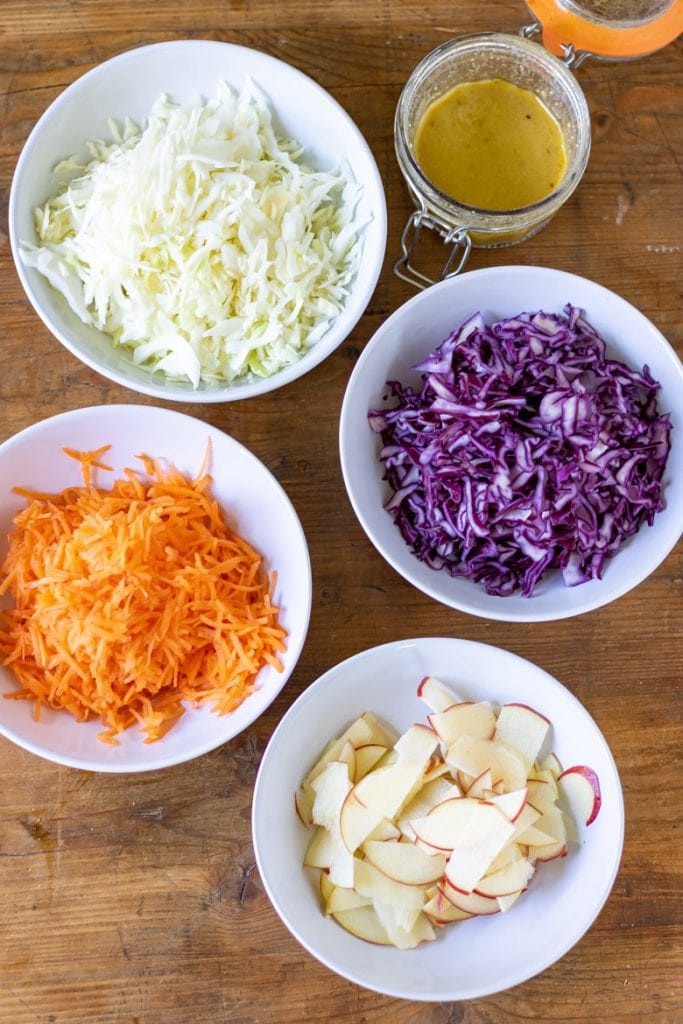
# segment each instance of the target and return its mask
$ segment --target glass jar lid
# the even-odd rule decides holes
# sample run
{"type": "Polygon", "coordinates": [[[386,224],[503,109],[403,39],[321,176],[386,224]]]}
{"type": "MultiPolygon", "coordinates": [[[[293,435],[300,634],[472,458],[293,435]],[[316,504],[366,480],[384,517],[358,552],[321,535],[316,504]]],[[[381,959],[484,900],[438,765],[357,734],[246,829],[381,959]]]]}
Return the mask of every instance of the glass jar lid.
{"type": "Polygon", "coordinates": [[[583,52],[614,60],[640,57],[665,47],[683,31],[683,0],[526,0],[526,5],[541,25],[544,45],[553,53],[560,56],[569,45],[577,52],[583,52]]]}

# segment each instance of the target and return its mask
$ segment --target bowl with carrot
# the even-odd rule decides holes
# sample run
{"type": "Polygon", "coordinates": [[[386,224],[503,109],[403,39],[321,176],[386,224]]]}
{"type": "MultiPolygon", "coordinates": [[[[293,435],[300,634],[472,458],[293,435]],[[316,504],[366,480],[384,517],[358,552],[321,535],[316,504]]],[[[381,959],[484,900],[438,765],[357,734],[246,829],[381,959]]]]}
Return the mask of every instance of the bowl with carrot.
{"type": "Polygon", "coordinates": [[[224,433],[191,417],[155,407],[112,405],[72,411],[32,425],[0,446],[0,734],[30,751],[60,764],[93,771],[127,772],[157,769],[187,761],[227,742],[250,725],[276,697],[293,671],[305,640],[311,607],[311,569],[306,540],[295,510],[280,484],[250,451],[224,433]]]}

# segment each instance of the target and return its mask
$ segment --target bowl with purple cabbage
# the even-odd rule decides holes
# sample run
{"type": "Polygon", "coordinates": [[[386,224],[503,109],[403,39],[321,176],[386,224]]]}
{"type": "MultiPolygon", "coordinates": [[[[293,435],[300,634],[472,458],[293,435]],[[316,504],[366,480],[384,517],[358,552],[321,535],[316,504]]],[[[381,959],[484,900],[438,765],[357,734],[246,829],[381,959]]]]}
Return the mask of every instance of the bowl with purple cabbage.
{"type": "Polygon", "coordinates": [[[474,271],[443,282],[412,298],[384,323],[369,342],[351,376],[343,404],[340,431],[342,471],[352,506],[373,545],[406,580],[447,606],[492,619],[519,621],[555,620],[595,609],[626,593],[653,572],[675,545],[683,529],[683,369],[673,349],[653,324],[624,299],[594,282],[555,269],[515,266],[474,271]]]}

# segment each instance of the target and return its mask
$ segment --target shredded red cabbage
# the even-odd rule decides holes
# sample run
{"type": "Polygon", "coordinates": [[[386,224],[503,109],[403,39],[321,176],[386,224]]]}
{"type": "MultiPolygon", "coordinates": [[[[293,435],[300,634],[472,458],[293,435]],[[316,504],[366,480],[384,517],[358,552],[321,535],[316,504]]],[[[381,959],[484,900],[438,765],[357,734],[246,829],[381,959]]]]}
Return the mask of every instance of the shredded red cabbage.
{"type": "Polygon", "coordinates": [[[384,439],[381,457],[393,493],[386,506],[413,552],[430,567],[482,583],[489,594],[505,596],[518,591],[529,597],[543,574],[558,567],[568,587],[601,577],[606,560],[662,508],[662,479],[670,445],[670,418],[657,412],[658,388],[646,365],[640,373],[606,356],[605,344],[578,308],[566,305],[562,315],[529,312],[488,326],[477,312],[414,369],[423,372],[421,391],[392,380],[386,384],[397,405],[369,413],[370,426],[384,439]]]}

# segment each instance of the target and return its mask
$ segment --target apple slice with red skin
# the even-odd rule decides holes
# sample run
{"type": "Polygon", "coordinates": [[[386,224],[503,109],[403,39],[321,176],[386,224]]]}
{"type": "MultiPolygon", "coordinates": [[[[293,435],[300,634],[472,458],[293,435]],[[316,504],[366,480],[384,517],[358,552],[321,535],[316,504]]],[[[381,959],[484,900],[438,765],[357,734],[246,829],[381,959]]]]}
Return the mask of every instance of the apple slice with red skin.
{"type": "Polygon", "coordinates": [[[530,861],[549,862],[561,857],[566,856],[568,851],[566,843],[558,842],[553,842],[552,844],[541,846],[528,845],[528,857],[530,861]]]}
{"type": "Polygon", "coordinates": [[[457,907],[444,896],[442,892],[438,892],[425,905],[422,912],[429,918],[432,923],[438,927],[442,927],[447,924],[471,918],[473,915],[457,907]]]}
{"type": "Polygon", "coordinates": [[[589,826],[596,819],[601,807],[602,799],[599,781],[598,777],[594,770],[586,766],[580,765],[568,768],[558,778],[558,786],[574,817],[589,826]]]}
{"type": "Polygon", "coordinates": [[[435,677],[431,676],[426,676],[421,681],[417,689],[417,696],[425,702],[432,712],[440,712],[453,705],[458,703],[458,697],[439,680],[435,677]]]}
{"type": "Polygon", "coordinates": [[[492,862],[514,834],[514,826],[498,808],[489,803],[476,801],[473,811],[456,837],[456,842],[445,870],[445,875],[454,887],[470,893],[479,881],[487,872],[492,862]]]}
{"type": "Polygon", "coordinates": [[[508,896],[517,893],[526,887],[534,872],[534,866],[527,860],[522,858],[509,864],[500,870],[484,877],[478,882],[474,890],[477,894],[490,897],[508,896]]]}
{"type": "Polygon", "coordinates": [[[449,747],[445,756],[447,763],[458,772],[464,772],[476,779],[484,770],[489,769],[495,784],[500,781],[504,783],[506,792],[524,788],[527,780],[527,769],[520,755],[506,744],[496,739],[490,740],[461,735],[449,747]]]}
{"type": "Polygon", "coordinates": [[[344,888],[335,886],[327,898],[325,905],[325,914],[328,916],[365,906],[370,906],[372,905],[370,900],[357,894],[353,889],[344,888]]]}
{"type": "Polygon", "coordinates": [[[533,826],[542,816],[540,811],[527,801],[514,824],[514,833],[510,841],[523,842],[520,837],[527,829],[533,826]]]}
{"type": "Polygon", "coordinates": [[[424,886],[437,881],[442,875],[447,861],[444,855],[432,855],[411,843],[373,841],[369,840],[364,842],[361,848],[368,862],[382,872],[389,878],[406,885],[415,885],[424,886]]]}
{"type": "Polygon", "coordinates": [[[443,801],[432,808],[424,817],[412,819],[410,824],[418,840],[437,851],[451,851],[474,811],[478,805],[478,801],[465,797],[455,797],[443,801]]]}
{"type": "Polygon", "coordinates": [[[312,825],[312,809],[314,800],[313,781],[325,768],[330,761],[338,760],[345,745],[349,740],[354,747],[366,744],[375,743],[389,746],[395,742],[397,735],[393,729],[381,722],[371,712],[365,712],[357,719],[338,737],[327,744],[317,761],[307,774],[295,796],[295,804],[297,813],[304,824],[308,826],[312,825]]]}
{"type": "Polygon", "coordinates": [[[354,858],[354,883],[353,887],[359,895],[398,907],[403,907],[418,914],[424,904],[424,898],[425,886],[403,884],[392,879],[366,860],[354,858]]]}
{"type": "Polygon", "coordinates": [[[466,795],[473,798],[486,798],[488,793],[492,793],[493,780],[490,769],[485,769],[471,784],[467,790],[466,795]]]}
{"type": "Polygon", "coordinates": [[[488,701],[481,702],[465,702],[453,705],[440,712],[434,712],[427,716],[431,726],[439,736],[443,749],[447,749],[454,740],[460,735],[468,735],[483,739],[491,739],[496,731],[496,716],[492,706],[488,701]]]}
{"type": "Polygon", "coordinates": [[[519,818],[527,802],[527,787],[515,791],[488,797],[487,801],[495,806],[505,814],[511,822],[516,822],[519,818]]]}
{"type": "Polygon", "coordinates": [[[339,831],[340,837],[345,847],[350,854],[354,853],[361,843],[378,829],[386,818],[380,811],[366,807],[357,797],[354,786],[348,793],[341,807],[339,817],[339,831]]]}
{"type": "Polygon", "coordinates": [[[499,912],[498,899],[482,896],[474,892],[465,893],[454,887],[445,879],[440,891],[444,898],[460,910],[473,916],[488,916],[499,912]]]}
{"type": "Polygon", "coordinates": [[[557,794],[552,786],[545,780],[534,779],[530,778],[527,782],[527,796],[528,802],[539,808],[543,806],[551,805],[555,803],[557,798],[557,794]]]}
{"type": "Polygon", "coordinates": [[[355,770],[353,776],[354,783],[357,782],[371,771],[377,763],[387,752],[388,748],[382,744],[372,743],[369,743],[358,746],[355,750],[355,770]]]}
{"type": "Polygon", "coordinates": [[[367,905],[344,911],[337,912],[332,915],[334,920],[349,933],[369,943],[388,946],[392,944],[385,930],[378,919],[373,906],[367,905]]]}
{"type": "Polygon", "coordinates": [[[425,783],[411,801],[404,807],[398,820],[397,825],[403,835],[412,841],[416,838],[411,823],[412,819],[424,817],[438,804],[448,799],[461,797],[462,793],[457,785],[449,780],[440,777],[425,783]]]}

